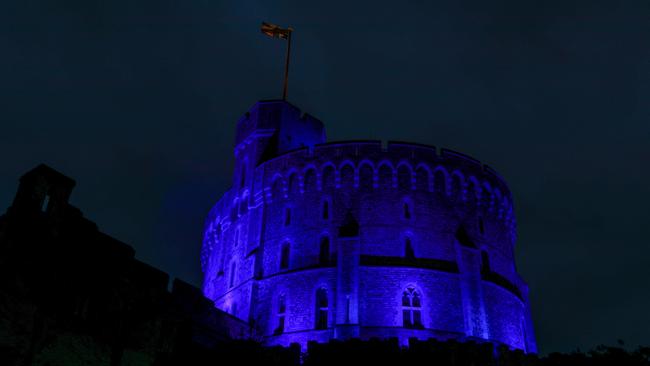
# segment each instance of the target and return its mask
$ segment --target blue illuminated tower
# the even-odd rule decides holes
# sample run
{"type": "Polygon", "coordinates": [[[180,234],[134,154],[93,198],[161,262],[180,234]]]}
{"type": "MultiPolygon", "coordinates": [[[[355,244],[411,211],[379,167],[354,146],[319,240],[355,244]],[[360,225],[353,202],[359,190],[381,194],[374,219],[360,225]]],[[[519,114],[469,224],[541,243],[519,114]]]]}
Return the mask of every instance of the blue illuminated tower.
{"type": "Polygon", "coordinates": [[[238,121],[232,186],[211,210],[206,221],[201,260],[204,275],[203,292],[221,309],[249,323],[259,337],[272,344],[354,338],[397,337],[404,344],[410,337],[488,341],[532,352],[537,352],[528,299],[528,288],[515,269],[516,224],[510,191],[502,178],[494,170],[472,158],[454,151],[416,144],[390,141],[385,147],[378,141],[327,142],[322,122],[284,101],[263,101],[257,103],[238,121]]]}

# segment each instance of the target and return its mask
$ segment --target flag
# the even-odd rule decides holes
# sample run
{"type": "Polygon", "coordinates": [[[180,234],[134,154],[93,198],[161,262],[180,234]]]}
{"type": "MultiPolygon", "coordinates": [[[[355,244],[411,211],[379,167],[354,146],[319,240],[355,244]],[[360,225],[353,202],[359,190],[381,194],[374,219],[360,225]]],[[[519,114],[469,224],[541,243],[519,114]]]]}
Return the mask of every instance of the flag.
{"type": "Polygon", "coordinates": [[[288,28],[284,29],[276,25],[267,23],[262,21],[261,32],[270,37],[274,38],[289,39],[290,35],[293,30],[292,28],[288,28]]]}

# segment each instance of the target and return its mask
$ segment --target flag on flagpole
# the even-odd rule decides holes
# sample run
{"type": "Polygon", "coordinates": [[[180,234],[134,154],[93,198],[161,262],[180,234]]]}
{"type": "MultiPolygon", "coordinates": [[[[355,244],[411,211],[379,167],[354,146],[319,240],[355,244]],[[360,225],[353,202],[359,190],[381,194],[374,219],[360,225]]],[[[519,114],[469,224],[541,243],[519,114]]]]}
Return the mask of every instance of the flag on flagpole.
{"type": "Polygon", "coordinates": [[[289,39],[290,35],[293,30],[292,28],[282,28],[276,25],[264,22],[262,21],[261,32],[270,37],[274,38],[289,39]]]}
{"type": "Polygon", "coordinates": [[[284,88],[283,86],[283,101],[287,99],[288,80],[289,68],[289,64],[291,48],[291,42],[292,38],[291,36],[293,29],[290,27],[285,28],[281,28],[280,26],[264,22],[262,22],[261,28],[261,32],[267,36],[274,38],[278,38],[287,40],[287,45],[285,63],[284,88]]]}

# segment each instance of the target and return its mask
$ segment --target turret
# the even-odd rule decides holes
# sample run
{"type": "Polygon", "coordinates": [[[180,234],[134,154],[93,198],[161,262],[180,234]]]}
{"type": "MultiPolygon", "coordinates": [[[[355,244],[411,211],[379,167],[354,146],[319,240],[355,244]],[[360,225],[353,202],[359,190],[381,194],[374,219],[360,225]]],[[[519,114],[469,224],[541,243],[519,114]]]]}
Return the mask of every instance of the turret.
{"type": "Polygon", "coordinates": [[[312,147],[317,144],[324,143],[326,139],[325,130],[322,122],[309,114],[304,114],[296,107],[285,101],[276,100],[258,102],[240,118],[237,125],[235,148],[235,170],[233,178],[233,188],[240,189],[246,187],[253,170],[259,164],[291,150],[306,147],[312,147]]]}

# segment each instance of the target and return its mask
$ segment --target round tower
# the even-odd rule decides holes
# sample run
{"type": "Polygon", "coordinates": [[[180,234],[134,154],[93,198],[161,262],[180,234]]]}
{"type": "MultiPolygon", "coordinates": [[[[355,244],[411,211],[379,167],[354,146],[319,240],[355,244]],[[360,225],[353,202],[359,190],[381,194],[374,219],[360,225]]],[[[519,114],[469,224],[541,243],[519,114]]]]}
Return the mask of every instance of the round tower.
{"type": "Polygon", "coordinates": [[[517,273],[514,256],[516,227],[511,194],[504,180],[493,169],[459,152],[411,143],[369,141],[325,142],[324,124],[284,101],[258,102],[238,123],[235,153],[236,163],[232,186],[210,211],[206,223],[201,261],[204,275],[203,292],[219,308],[249,323],[268,345],[347,338],[398,337],[404,344],[410,337],[488,341],[535,353],[536,348],[529,306],[527,285],[517,273]]]}

